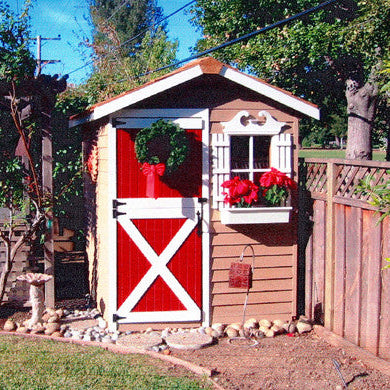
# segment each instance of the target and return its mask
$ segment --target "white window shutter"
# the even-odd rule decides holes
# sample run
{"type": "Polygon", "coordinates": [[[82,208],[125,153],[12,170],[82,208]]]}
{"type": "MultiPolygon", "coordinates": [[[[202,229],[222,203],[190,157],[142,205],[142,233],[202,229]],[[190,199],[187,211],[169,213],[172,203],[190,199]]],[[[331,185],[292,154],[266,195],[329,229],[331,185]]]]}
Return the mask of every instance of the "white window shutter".
{"type": "Polygon", "coordinates": [[[271,140],[271,154],[270,159],[271,167],[275,168],[291,177],[292,171],[292,138],[291,134],[282,134],[284,133],[273,136],[271,140]]]}
{"type": "Polygon", "coordinates": [[[217,134],[212,134],[212,172],[213,194],[213,203],[212,207],[215,209],[222,209],[224,206],[224,201],[223,203],[224,195],[221,194],[225,190],[220,186],[223,182],[230,179],[230,138],[227,134],[219,133],[217,134]]]}

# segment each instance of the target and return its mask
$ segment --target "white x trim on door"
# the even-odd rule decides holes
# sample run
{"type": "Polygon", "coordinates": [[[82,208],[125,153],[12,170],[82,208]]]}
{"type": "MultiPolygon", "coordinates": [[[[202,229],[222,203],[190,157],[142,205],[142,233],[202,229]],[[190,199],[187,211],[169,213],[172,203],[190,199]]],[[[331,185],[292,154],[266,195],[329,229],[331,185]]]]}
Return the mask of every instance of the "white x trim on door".
{"type": "Polygon", "coordinates": [[[134,199],[118,199],[123,205],[118,207],[124,214],[118,216],[118,222],[123,228],[151,265],[150,268],[117,311],[118,316],[126,317],[118,322],[140,322],[199,321],[201,317],[201,310],[168,268],[166,266],[197,225],[196,210],[199,206],[196,198],[168,198],[148,199],[137,199],[136,208],[134,208],[134,199]],[[156,253],[131,220],[132,219],[141,218],[186,218],[185,222],[160,255],[156,253]],[[186,309],[175,311],[131,312],[142,297],[151,286],[158,276],[162,278],[186,309]],[[158,215],[155,214],[158,208],[158,215]]]}

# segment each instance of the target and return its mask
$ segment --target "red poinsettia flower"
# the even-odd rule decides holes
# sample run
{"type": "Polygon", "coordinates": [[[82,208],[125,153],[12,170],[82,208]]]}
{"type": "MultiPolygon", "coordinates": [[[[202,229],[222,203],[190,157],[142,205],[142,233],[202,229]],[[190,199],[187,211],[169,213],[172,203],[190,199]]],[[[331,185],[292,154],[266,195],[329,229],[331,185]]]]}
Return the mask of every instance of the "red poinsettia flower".
{"type": "Polygon", "coordinates": [[[264,173],[260,178],[260,186],[265,188],[269,188],[273,186],[274,185],[288,189],[295,189],[297,188],[297,184],[290,178],[284,173],[274,168],[270,168],[272,169],[268,172],[264,173]]]}
{"type": "Polygon", "coordinates": [[[294,190],[298,187],[295,181],[294,181],[284,173],[272,167],[268,172],[264,173],[260,178],[260,185],[262,188],[262,195],[270,204],[275,205],[281,204],[287,197],[290,190],[294,190]]]}
{"type": "Polygon", "coordinates": [[[221,194],[225,195],[224,202],[231,206],[235,205],[239,205],[243,206],[245,205],[250,205],[258,200],[258,193],[259,187],[255,185],[252,181],[245,179],[242,180],[237,176],[232,179],[226,181],[220,185],[224,188],[228,189],[228,192],[224,192],[221,194]]]}

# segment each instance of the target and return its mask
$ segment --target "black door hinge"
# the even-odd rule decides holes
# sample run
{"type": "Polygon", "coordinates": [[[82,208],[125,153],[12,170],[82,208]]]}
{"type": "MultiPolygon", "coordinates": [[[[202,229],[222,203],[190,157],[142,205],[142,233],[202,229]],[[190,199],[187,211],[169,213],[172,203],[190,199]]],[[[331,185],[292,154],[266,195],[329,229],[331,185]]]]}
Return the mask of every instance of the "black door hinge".
{"type": "Polygon", "coordinates": [[[119,316],[119,315],[115,313],[114,315],[113,313],[113,322],[117,322],[121,319],[123,319],[127,317],[119,316]]]}
{"type": "Polygon", "coordinates": [[[117,219],[116,218],[120,215],[123,215],[127,213],[123,212],[118,211],[118,207],[126,204],[123,202],[119,202],[118,200],[114,199],[113,202],[113,218],[117,219]]]}

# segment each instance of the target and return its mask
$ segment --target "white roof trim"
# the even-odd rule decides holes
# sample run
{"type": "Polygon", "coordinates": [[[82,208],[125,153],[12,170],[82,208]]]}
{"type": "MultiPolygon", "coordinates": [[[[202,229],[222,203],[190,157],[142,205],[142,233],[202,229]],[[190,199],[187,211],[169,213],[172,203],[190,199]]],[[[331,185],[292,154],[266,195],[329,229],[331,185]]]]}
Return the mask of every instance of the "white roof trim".
{"type": "Polygon", "coordinates": [[[305,114],[315,119],[320,119],[320,112],[318,108],[307,103],[302,100],[288,94],[268,84],[255,80],[251,77],[239,71],[224,66],[220,73],[223,76],[228,79],[246,87],[271,99],[304,114],[305,114]]]}
{"type": "MultiPolygon", "coordinates": [[[[200,65],[196,65],[155,82],[135,90],[117,98],[97,106],[93,110],[90,114],[84,117],[74,119],[69,121],[69,127],[73,127],[84,123],[93,121],[123,109],[131,105],[155,95],[166,90],[184,83],[202,75],[203,71],[200,65]]],[[[320,112],[318,108],[280,90],[264,82],[258,81],[240,71],[224,66],[219,74],[224,77],[271,99],[315,119],[320,119],[320,112]]]]}
{"type": "Polygon", "coordinates": [[[168,77],[129,93],[125,95],[96,107],[90,115],[79,119],[70,120],[69,127],[73,127],[81,124],[99,119],[114,112],[116,112],[129,106],[171,88],[186,82],[202,75],[203,71],[199,65],[179,72],[168,77]]]}

